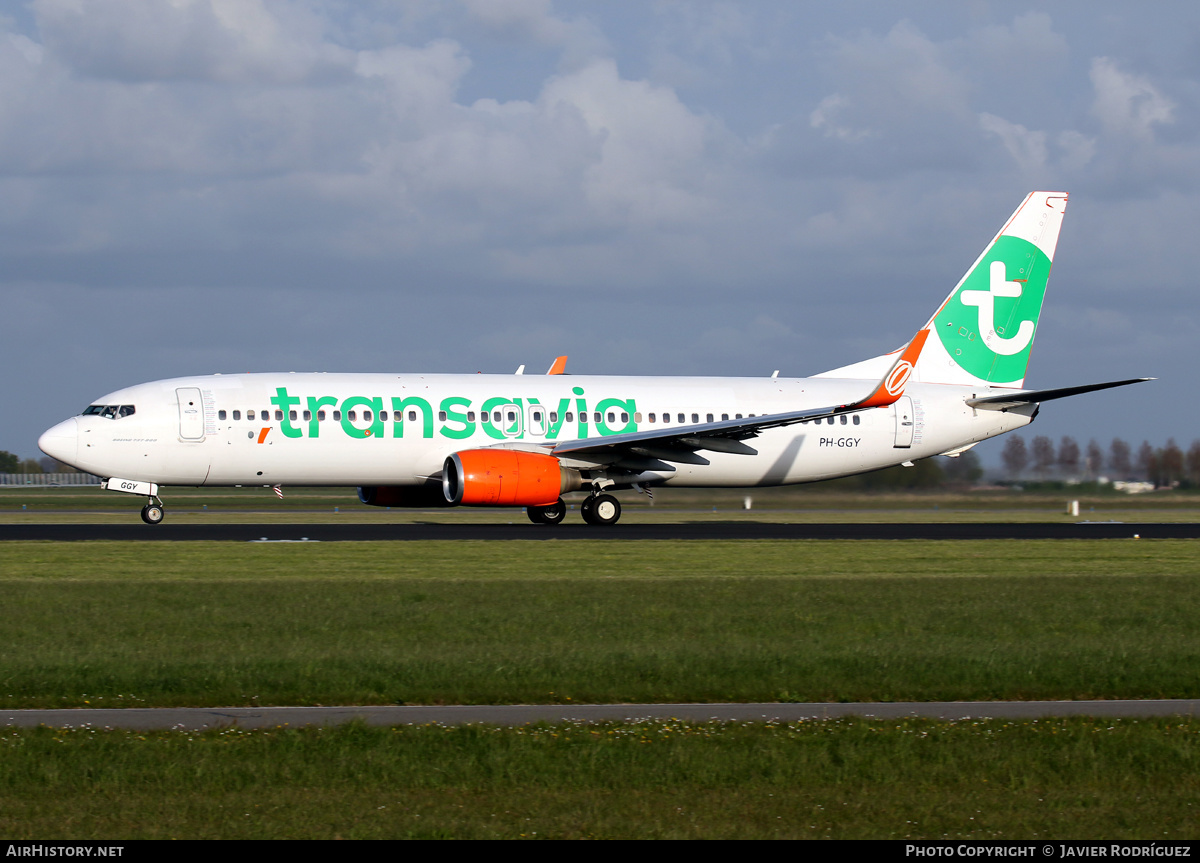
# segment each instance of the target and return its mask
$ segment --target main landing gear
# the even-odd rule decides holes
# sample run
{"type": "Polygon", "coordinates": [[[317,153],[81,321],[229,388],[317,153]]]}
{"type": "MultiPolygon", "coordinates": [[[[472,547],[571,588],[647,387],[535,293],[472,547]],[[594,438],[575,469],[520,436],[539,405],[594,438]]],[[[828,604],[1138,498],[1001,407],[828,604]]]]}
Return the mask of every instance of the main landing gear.
{"type": "Polygon", "coordinates": [[[621,514],[621,506],[619,502],[614,496],[607,494],[593,494],[586,499],[581,506],[581,513],[586,523],[597,526],[616,524],[621,514]]]}
{"type": "MultiPolygon", "coordinates": [[[[619,520],[621,513],[621,505],[614,496],[602,493],[594,493],[584,500],[580,508],[584,521],[590,525],[613,525],[619,520]]],[[[560,497],[555,503],[547,506],[529,506],[526,510],[527,516],[533,524],[555,525],[561,523],[566,515],[566,505],[560,497]]]]}
{"type": "Polygon", "coordinates": [[[557,525],[564,520],[567,509],[561,496],[555,503],[547,506],[527,506],[527,517],[535,524],[557,525]]]}

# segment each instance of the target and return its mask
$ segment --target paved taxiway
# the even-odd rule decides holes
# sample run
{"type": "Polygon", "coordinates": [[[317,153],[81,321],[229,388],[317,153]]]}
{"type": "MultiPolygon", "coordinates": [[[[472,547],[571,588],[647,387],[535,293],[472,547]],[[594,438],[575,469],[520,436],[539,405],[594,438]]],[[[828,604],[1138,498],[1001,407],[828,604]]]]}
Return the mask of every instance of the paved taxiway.
{"type": "Polygon", "coordinates": [[[1200,714],[1200,700],[1097,701],[838,703],[551,705],[495,705],[213,708],[77,709],[0,711],[0,725],[31,727],[41,725],[56,727],[107,727],[140,730],[172,729],[199,730],[232,726],[247,728],[340,724],[356,720],[379,726],[435,723],[449,725],[475,723],[513,727],[530,723],[678,720],[695,721],[790,721],[834,719],[853,716],[877,719],[917,717],[951,720],[987,718],[1022,719],[1074,716],[1147,718],[1161,716],[1194,716],[1200,714]]]}
{"type": "Polygon", "coordinates": [[[0,524],[0,540],[84,541],[88,540],[223,541],[356,541],[487,540],[617,540],[884,539],[889,540],[1062,539],[1200,538],[1200,523],[1130,523],[1108,522],[1047,523],[886,523],[784,524],[749,522],[697,522],[670,524],[621,524],[605,528],[568,523],[551,527],[528,524],[520,513],[521,522],[508,524],[457,524],[435,523],[401,524],[165,524],[154,526],[139,524],[0,524]]]}

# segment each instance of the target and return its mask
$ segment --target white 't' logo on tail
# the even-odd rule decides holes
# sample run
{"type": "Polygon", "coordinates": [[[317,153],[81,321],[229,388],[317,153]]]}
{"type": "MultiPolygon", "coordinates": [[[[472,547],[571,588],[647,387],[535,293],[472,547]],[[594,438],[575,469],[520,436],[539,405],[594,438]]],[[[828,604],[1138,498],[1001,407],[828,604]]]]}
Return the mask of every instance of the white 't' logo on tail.
{"type": "Polygon", "coordinates": [[[979,310],[979,326],[984,344],[996,354],[1008,356],[1016,354],[1025,349],[1031,342],[1034,332],[1034,325],[1032,321],[1026,320],[1022,321],[1015,336],[1006,338],[996,333],[994,322],[994,303],[996,297],[1016,298],[1022,296],[1022,283],[1006,281],[1006,271],[1004,263],[1000,261],[993,261],[990,266],[990,287],[988,291],[970,290],[961,292],[961,300],[964,305],[977,306],[979,310]]]}

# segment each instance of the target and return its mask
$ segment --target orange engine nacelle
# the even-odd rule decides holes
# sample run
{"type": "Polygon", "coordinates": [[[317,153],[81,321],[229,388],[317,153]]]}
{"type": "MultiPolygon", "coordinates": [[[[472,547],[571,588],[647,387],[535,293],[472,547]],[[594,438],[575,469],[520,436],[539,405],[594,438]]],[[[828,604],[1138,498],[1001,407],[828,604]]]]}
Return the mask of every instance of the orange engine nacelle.
{"type": "Polygon", "coordinates": [[[443,491],[445,500],[452,505],[499,506],[545,506],[555,503],[562,493],[580,488],[582,484],[579,472],[562,466],[558,459],[547,455],[504,449],[476,449],[454,453],[445,460],[443,474],[443,491]]]}

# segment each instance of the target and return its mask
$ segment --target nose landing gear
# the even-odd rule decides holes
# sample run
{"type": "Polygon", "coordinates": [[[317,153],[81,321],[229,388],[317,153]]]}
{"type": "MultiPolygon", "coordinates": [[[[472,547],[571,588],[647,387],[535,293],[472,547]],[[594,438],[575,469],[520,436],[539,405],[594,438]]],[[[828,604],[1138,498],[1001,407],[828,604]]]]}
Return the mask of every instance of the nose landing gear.
{"type": "Polygon", "coordinates": [[[159,524],[163,521],[165,513],[161,502],[157,503],[153,499],[141,509],[141,517],[144,522],[151,525],[155,525],[159,524]]]}

